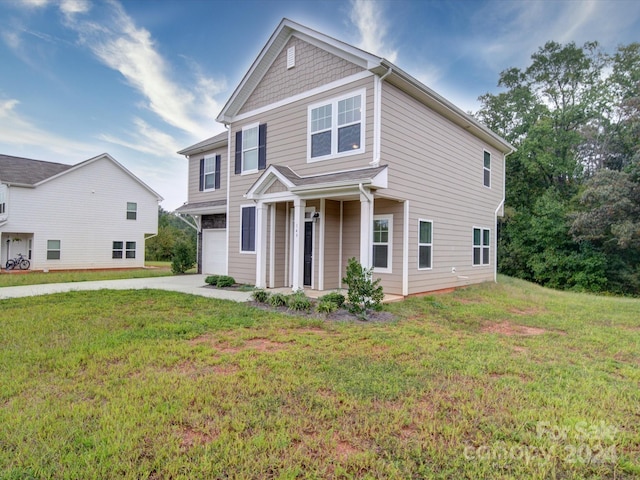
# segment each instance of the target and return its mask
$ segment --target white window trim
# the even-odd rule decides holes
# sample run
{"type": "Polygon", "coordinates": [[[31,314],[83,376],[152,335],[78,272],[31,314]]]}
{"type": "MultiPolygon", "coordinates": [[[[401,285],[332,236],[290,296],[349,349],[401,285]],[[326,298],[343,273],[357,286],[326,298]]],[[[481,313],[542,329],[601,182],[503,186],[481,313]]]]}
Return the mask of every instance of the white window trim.
{"type": "Polygon", "coordinates": [[[429,219],[418,218],[418,251],[417,262],[418,270],[422,271],[431,270],[433,269],[433,248],[434,238],[433,221],[429,219]],[[427,222],[431,224],[431,243],[420,243],[420,222],[427,222]],[[420,267],[420,246],[431,246],[430,261],[430,267],[420,267]]]}
{"type": "Polygon", "coordinates": [[[138,209],[137,210],[138,205],[137,202],[127,202],[126,207],[126,214],[127,220],[133,220],[137,221],[137,217],[138,209]],[[135,209],[133,210],[129,210],[129,206],[130,204],[135,205],[135,209]],[[129,213],[135,213],[135,218],[127,218],[129,217],[129,213]]]}
{"type": "Polygon", "coordinates": [[[123,247],[124,245],[124,255],[123,259],[126,260],[134,260],[136,259],[137,251],[137,242],[133,241],[125,241],[123,247]],[[134,253],[134,257],[129,257],[128,258],[127,253],[131,252],[132,250],[134,253]],[[132,243],[136,246],[132,249],[129,249],[128,246],[129,243],[132,243]]]}
{"type": "Polygon", "coordinates": [[[210,192],[216,190],[215,185],[215,181],[216,169],[215,171],[216,163],[216,154],[211,155],[207,155],[204,157],[203,176],[202,182],[203,182],[202,188],[203,188],[202,192],[210,192]],[[213,175],[214,180],[213,184],[215,186],[212,188],[206,188],[206,179],[207,175],[213,175]],[[213,170],[207,174],[206,167],[206,163],[208,159],[213,159],[213,170]]]}
{"type": "MultiPolygon", "coordinates": [[[[240,206],[239,229],[239,240],[238,249],[240,254],[249,255],[256,255],[256,250],[252,251],[246,251],[242,249],[242,213],[245,208],[253,207],[256,208],[256,215],[254,218],[257,224],[257,204],[244,204],[240,206]]],[[[258,242],[256,237],[254,240],[254,246],[258,242]]],[[[256,227],[254,225],[254,234],[257,234],[256,227]]]]}
{"type": "Polygon", "coordinates": [[[485,267],[491,265],[491,229],[483,227],[475,226],[472,229],[472,267],[485,267]],[[474,244],[474,232],[476,229],[480,230],[480,245],[478,246],[474,244]],[[480,263],[474,263],[474,249],[480,247],[480,263]],[[483,263],[483,252],[486,247],[489,251],[489,263],[483,263]],[[489,245],[483,245],[484,235],[484,231],[489,231],[489,245]]]}
{"type": "Polygon", "coordinates": [[[366,109],[366,89],[364,88],[318,102],[308,106],[307,117],[307,163],[313,163],[363,153],[365,152],[366,109]],[[357,96],[361,95],[360,144],[360,148],[343,152],[338,152],[338,126],[337,122],[338,114],[338,102],[345,99],[357,96]],[[315,157],[311,157],[311,112],[315,109],[329,104],[332,104],[331,149],[331,153],[325,156],[315,157]]]}
{"type": "Polygon", "coordinates": [[[259,122],[247,125],[242,128],[242,136],[241,159],[241,175],[253,174],[259,171],[259,150],[260,146],[259,131],[259,122]],[[245,170],[245,153],[244,142],[246,137],[244,132],[255,128],[257,132],[257,144],[256,148],[257,158],[256,168],[249,170],[245,170]]]}
{"type": "Polygon", "coordinates": [[[485,149],[483,149],[482,163],[483,171],[482,169],[483,181],[483,187],[491,189],[491,183],[492,185],[491,176],[491,170],[492,156],[491,152],[485,149]],[[490,167],[487,169],[484,165],[484,159],[485,153],[489,153],[490,167]],[[485,185],[484,181],[484,177],[485,171],[489,171],[489,185],[485,185]]]}
{"type": "Polygon", "coordinates": [[[373,221],[371,227],[371,263],[373,264],[374,257],[373,254],[373,246],[377,244],[382,245],[388,245],[387,264],[387,268],[374,267],[372,272],[379,273],[392,273],[393,245],[393,214],[381,214],[379,215],[374,215],[372,220],[387,220],[389,227],[388,242],[384,243],[377,243],[373,241],[373,221]]]}
{"type": "Polygon", "coordinates": [[[47,246],[46,253],[45,257],[47,261],[60,261],[61,259],[61,240],[57,239],[47,239],[47,246]],[[58,243],[58,248],[56,249],[50,249],[49,246],[49,242],[51,241],[57,241],[58,243]],[[48,258],[49,256],[49,252],[58,252],[58,256],[60,257],[56,259],[52,259],[48,258]]]}

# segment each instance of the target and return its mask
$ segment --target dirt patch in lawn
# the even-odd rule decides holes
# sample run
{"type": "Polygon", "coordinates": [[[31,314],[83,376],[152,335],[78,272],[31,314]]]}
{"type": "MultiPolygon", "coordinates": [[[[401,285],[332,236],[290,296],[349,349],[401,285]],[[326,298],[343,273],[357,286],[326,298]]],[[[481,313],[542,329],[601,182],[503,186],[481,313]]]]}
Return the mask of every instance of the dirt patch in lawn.
{"type": "Polygon", "coordinates": [[[205,445],[214,441],[218,436],[218,432],[205,432],[193,429],[193,428],[187,426],[180,429],[178,433],[182,449],[187,450],[192,448],[195,446],[205,445]]]}
{"type": "Polygon", "coordinates": [[[255,338],[244,341],[244,343],[236,345],[228,342],[222,341],[212,335],[203,335],[190,341],[190,345],[197,345],[206,344],[222,353],[237,353],[245,350],[252,349],[261,352],[272,352],[282,350],[288,347],[290,343],[277,342],[264,338],[255,338]]]}
{"type": "Polygon", "coordinates": [[[482,333],[495,333],[510,336],[534,336],[548,333],[548,331],[542,328],[519,325],[506,321],[502,322],[485,325],[481,330],[482,333]]]}

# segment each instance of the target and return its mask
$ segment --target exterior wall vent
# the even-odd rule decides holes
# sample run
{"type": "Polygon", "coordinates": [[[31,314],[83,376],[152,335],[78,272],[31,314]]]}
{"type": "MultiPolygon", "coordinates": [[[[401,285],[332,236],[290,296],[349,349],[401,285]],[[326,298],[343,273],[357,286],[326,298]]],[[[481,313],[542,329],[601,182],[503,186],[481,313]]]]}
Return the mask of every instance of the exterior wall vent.
{"type": "Polygon", "coordinates": [[[295,67],[295,46],[293,46],[287,49],[287,69],[291,69],[291,68],[295,67]]]}

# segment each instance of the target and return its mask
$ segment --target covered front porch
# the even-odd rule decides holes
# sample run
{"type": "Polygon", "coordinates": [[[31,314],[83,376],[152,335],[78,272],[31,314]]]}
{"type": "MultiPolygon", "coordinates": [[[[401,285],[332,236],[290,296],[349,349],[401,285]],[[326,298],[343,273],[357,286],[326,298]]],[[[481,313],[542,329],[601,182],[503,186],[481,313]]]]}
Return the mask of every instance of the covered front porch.
{"type": "Polygon", "coordinates": [[[15,258],[18,254],[22,254],[26,259],[31,260],[32,256],[33,242],[34,234],[32,233],[18,232],[0,232],[0,266],[4,269],[6,264],[9,259],[15,258]]]}
{"type": "MultiPolygon", "coordinates": [[[[342,278],[349,258],[354,257],[367,268],[373,265],[374,221],[376,215],[387,208],[402,213],[402,202],[386,199],[379,195],[379,190],[386,188],[387,178],[387,166],[377,167],[305,177],[299,176],[289,168],[271,165],[248,191],[246,197],[256,203],[255,233],[256,271],[256,286],[260,288],[284,288],[290,291],[320,292],[342,288],[342,278]]],[[[388,284],[393,284],[393,271],[389,267],[385,276],[388,284]]],[[[401,294],[401,287],[390,291],[401,294]]],[[[392,259],[394,252],[390,250],[388,258],[392,259]]],[[[389,241],[387,247],[392,248],[393,242],[389,241]]],[[[399,264],[396,273],[402,271],[399,264]]]]}

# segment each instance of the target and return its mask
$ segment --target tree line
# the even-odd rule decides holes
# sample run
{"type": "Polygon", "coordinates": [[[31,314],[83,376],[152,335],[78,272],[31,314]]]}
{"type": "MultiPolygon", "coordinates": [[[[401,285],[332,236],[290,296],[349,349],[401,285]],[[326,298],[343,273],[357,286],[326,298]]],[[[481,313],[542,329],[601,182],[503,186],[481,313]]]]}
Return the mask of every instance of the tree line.
{"type": "Polygon", "coordinates": [[[482,122],[513,144],[518,149],[506,158],[506,191],[505,214],[499,222],[498,267],[500,272],[555,288],[633,295],[640,293],[640,43],[619,46],[612,54],[602,51],[596,41],[581,45],[549,42],[532,54],[527,68],[510,68],[500,73],[498,84],[502,91],[496,94],[488,93],[479,97],[481,108],[475,115],[482,122]]]}
{"type": "Polygon", "coordinates": [[[177,253],[183,255],[186,251],[188,256],[194,263],[196,256],[196,230],[185,223],[175,215],[159,207],[158,214],[158,234],[146,241],[146,260],[151,261],[172,261],[177,253]]]}

